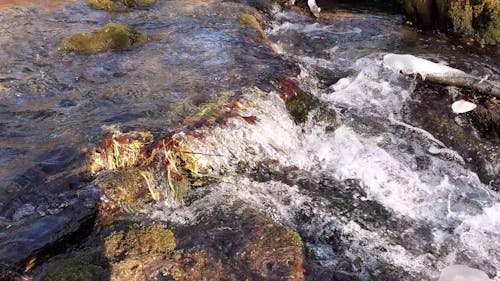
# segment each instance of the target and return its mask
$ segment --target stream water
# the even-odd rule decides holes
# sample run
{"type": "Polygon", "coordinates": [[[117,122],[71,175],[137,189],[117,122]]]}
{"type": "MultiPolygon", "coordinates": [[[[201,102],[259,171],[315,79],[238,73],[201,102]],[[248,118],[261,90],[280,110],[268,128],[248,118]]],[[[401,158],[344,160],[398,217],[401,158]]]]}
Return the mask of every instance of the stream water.
{"type": "Polygon", "coordinates": [[[456,67],[476,75],[499,79],[498,51],[472,52],[442,36],[422,34],[402,25],[402,16],[364,10],[327,11],[322,19],[316,20],[303,13],[288,11],[269,5],[265,30],[269,38],[267,44],[256,39],[255,30],[239,24],[233,15],[255,12],[248,4],[219,1],[165,1],[148,10],[117,14],[96,11],[76,1],[66,1],[65,5],[39,9],[30,7],[0,9],[0,229],[6,229],[37,212],[40,198],[50,197],[51,193],[73,188],[80,180],[68,180],[85,167],[86,147],[99,142],[109,129],[118,127],[122,130],[147,129],[159,135],[180,131],[184,114],[177,109],[179,104],[201,105],[216,98],[222,92],[231,92],[253,102],[245,113],[257,117],[256,125],[232,118],[226,126],[213,128],[208,136],[193,144],[192,150],[206,155],[205,163],[227,169],[222,182],[193,190],[182,205],[167,199],[149,216],[173,224],[194,224],[201,217],[240,201],[263,212],[279,224],[296,230],[305,242],[310,256],[306,274],[310,280],[330,280],[332,275],[342,280],[436,280],[442,268],[454,264],[464,264],[482,270],[495,280],[500,280],[500,200],[497,191],[500,162],[498,138],[481,138],[465,118],[454,116],[449,108],[450,97],[420,90],[416,81],[384,68],[382,58],[385,53],[409,53],[456,67]],[[161,34],[161,39],[129,52],[108,52],[91,55],[58,52],[57,46],[61,39],[75,32],[91,30],[110,21],[123,21],[148,34],[161,34]],[[331,114],[326,118],[314,118],[314,109],[305,122],[296,124],[273,86],[276,81],[295,76],[301,88],[316,97],[331,114]],[[467,150],[432,130],[434,121],[457,123],[468,130],[482,154],[471,160],[467,150]],[[426,93],[442,104],[437,109],[426,102],[426,93]],[[237,164],[242,161],[249,163],[249,169],[240,169],[237,164]],[[441,119],[427,119],[425,114],[446,116],[441,119]]]}

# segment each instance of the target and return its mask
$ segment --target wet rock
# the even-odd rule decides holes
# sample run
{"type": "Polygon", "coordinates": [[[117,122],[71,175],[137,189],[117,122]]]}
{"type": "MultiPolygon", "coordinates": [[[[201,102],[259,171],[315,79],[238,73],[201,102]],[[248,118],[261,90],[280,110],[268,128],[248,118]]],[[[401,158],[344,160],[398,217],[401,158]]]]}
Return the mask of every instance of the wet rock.
{"type": "Polygon", "coordinates": [[[310,116],[315,122],[329,124],[327,129],[329,130],[338,126],[341,120],[334,110],[329,109],[327,105],[316,97],[302,90],[296,81],[288,79],[284,79],[280,83],[276,83],[274,87],[284,101],[287,109],[294,121],[298,124],[306,122],[310,116]]]}
{"type": "Polygon", "coordinates": [[[139,169],[133,168],[128,168],[126,169],[121,169],[115,172],[109,173],[100,180],[99,186],[105,196],[109,199],[117,202],[121,205],[124,205],[128,208],[133,208],[134,205],[139,204],[140,200],[148,195],[148,190],[144,179],[139,169]]]}
{"type": "Polygon", "coordinates": [[[213,280],[219,276],[232,280],[304,280],[304,271],[302,266],[303,258],[303,246],[300,237],[294,232],[274,224],[255,210],[242,208],[227,212],[221,212],[215,216],[207,218],[194,227],[187,227],[178,231],[176,235],[178,239],[178,247],[183,253],[178,260],[177,269],[172,276],[180,280],[190,276],[189,274],[194,272],[198,276],[213,280]],[[187,267],[180,267],[184,262],[192,265],[187,267]]]}
{"type": "Polygon", "coordinates": [[[498,111],[497,106],[492,108],[494,111],[483,109],[482,105],[472,112],[468,113],[464,116],[455,114],[451,111],[452,97],[448,93],[446,89],[441,86],[427,83],[420,83],[412,94],[421,101],[411,104],[410,109],[410,122],[430,132],[438,139],[451,148],[459,153],[465,160],[468,167],[477,173],[483,182],[490,185],[494,190],[498,190],[500,183],[497,175],[500,170],[500,159],[498,156],[498,138],[495,137],[499,123],[489,121],[495,117],[494,113],[498,111]]]}
{"type": "Polygon", "coordinates": [[[65,207],[62,211],[54,215],[40,216],[22,224],[13,226],[7,229],[0,234],[0,264],[13,268],[24,267],[26,262],[32,257],[38,257],[41,261],[48,256],[59,253],[71,244],[76,243],[90,231],[96,214],[96,209],[92,207],[87,207],[81,202],[76,202],[70,206],[65,207]]]}
{"type": "Polygon", "coordinates": [[[88,242],[93,246],[86,250],[66,256],[60,256],[36,272],[34,280],[54,281],[59,280],[149,280],[295,280],[304,280],[304,271],[302,267],[303,255],[303,246],[300,237],[292,231],[274,224],[255,210],[235,208],[228,211],[221,210],[216,214],[201,220],[198,224],[174,229],[175,234],[159,224],[141,225],[133,224],[120,231],[115,231],[103,236],[100,245],[95,246],[95,242],[88,242]]]}
{"type": "Polygon", "coordinates": [[[271,13],[273,8],[276,4],[275,5],[275,1],[269,0],[245,0],[241,1],[252,7],[254,7],[259,10],[264,12],[271,13]]]}
{"type": "Polygon", "coordinates": [[[482,137],[494,140],[496,139],[500,139],[500,103],[495,99],[490,99],[477,107],[474,111],[472,111],[469,115],[474,125],[480,132],[482,137]]]}
{"type": "Polygon", "coordinates": [[[172,231],[164,229],[163,227],[157,224],[153,224],[148,226],[140,226],[135,224],[130,226],[127,231],[115,232],[106,238],[104,243],[107,257],[112,260],[119,260],[121,256],[126,255],[160,254],[169,255],[173,252],[176,246],[176,243],[174,235],[172,231]]]}
{"type": "Polygon", "coordinates": [[[60,107],[73,107],[78,105],[77,102],[74,101],[70,99],[62,99],[58,105],[60,107]]]}
{"type": "Polygon", "coordinates": [[[150,266],[154,266],[171,256],[176,246],[174,234],[171,231],[158,224],[145,225],[141,226],[133,224],[129,226],[126,226],[124,230],[112,232],[103,238],[101,245],[96,246],[84,251],[74,253],[69,256],[61,256],[55,259],[42,270],[40,274],[36,274],[35,280],[51,281],[66,280],[151,280],[147,277],[154,274],[148,271],[150,266]]]}
{"type": "Polygon", "coordinates": [[[92,32],[77,33],[62,41],[59,48],[64,51],[71,51],[87,53],[93,53],[111,50],[130,50],[138,47],[144,44],[148,41],[148,37],[143,35],[129,25],[118,23],[110,23],[92,32]]]}

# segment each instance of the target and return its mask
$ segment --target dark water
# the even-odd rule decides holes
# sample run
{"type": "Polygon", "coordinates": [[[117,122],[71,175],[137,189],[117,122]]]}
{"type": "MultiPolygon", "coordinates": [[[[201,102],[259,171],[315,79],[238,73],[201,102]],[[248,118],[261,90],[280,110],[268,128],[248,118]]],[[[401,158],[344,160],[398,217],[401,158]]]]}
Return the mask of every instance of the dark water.
{"type": "Polygon", "coordinates": [[[258,11],[247,4],[221,1],[162,1],[150,9],[117,14],[95,11],[80,2],[44,9],[34,6],[1,7],[0,25],[0,225],[5,229],[22,224],[27,217],[46,215],[73,196],[64,195],[82,186],[81,174],[86,170],[85,157],[90,146],[97,145],[110,129],[151,131],[157,136],[181,131],[186,111],[213,100],[223,93],[244,97],[253,105],[243,113],[257,117],[257,125],[234,120],[227,127],[215,128],[204,138],[190,143],[193,151],[222,157],[199,157],[209,166],[225,170],[222,182],[195,190],[182,205],[169,200],[157,206],[151,217],[174,225],[195,224],[198,218],[238,201],[260,210],[277,223],[298,230],[311,254],[309,280],[327,280],[327,276],[354,276],[363,280],[433,280],[447,264],[465,264],[479,268],[498,279],[500,220],[500,201],[489,178],[494,178],[499,168],[498,139],[481,139],[465,117],[451,115],[448,104],[454,99],[429,90],[421,91],[416,81],[392,72],[383,67],[381,58],[386,53],[409,53],[438,62],[444,62],[478,76],[499,79],[497,50],[474,50],[438,34],[423,34],[403,25],[401,16],[359,9],[328,11],[317,21],[302,13],[267,8],[265,28],[270,40],[262,43],[255,30],[238,22],[236,15],[258,11]],[[160,39],[129,52],[108,52],[91,55],[60,52],[57,47],[60,41],[73,33],[95,29],[111,21],[129,23],[144,34],[159,35],[160,39]],[[315,97],[337,117],[320,121],[312,119],[297,125],[289,115],[281,99],[272,90],[276,82],[296,75],[300,86],[315,97]],[[452,122],[469,133],[471,145],[482,146],[475,154],[451,141],[454,137],[439,132],[436,127],[447,122],[452,122]],[[429,105],[426,93],[443,103],[442,108],[429,105]],[[246,171],[236,168],[242,160],[253,168],[246,171]],[[490,156],[469,162],[468,157],[480,158],[482,152],[490,156]]]}

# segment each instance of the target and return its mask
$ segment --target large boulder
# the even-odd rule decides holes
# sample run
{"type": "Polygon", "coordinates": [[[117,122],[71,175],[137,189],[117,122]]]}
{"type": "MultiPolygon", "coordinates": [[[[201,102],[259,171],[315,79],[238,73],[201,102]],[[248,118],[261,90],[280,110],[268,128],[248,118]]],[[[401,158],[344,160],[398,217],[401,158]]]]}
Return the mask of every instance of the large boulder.
{"type": "Polygon", "coordinates": [[[496,0],[405,0],[404,4],[406,12],[410,20],[414,22],[417,26],[427,29],[437,28],[465,35],[472,36],[480,42],[484,44],[497,44],[500,40],[500,2],[496,0]]]}

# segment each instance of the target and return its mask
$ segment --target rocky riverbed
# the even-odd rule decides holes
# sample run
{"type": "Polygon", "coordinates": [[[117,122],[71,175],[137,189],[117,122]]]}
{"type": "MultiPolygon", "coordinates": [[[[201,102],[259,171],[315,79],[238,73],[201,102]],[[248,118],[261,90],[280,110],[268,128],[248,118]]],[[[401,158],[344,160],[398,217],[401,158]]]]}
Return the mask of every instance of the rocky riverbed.
{"type": "Polygon", "coordinates": [[[464,264],[481,270],[494,280],[498,279],[500,221],[499,174],[499,105],[494,99],[471,90],[444,86],[395,73],[383,66],[382,58],[385,53],[409,53],[449,65],[486,79],[499,80],[498,49],[458,43],[442,34],[425,33],[404,24],[404,16],[369,5],[325,4],[319,18],[315,18],[304,5],[264,1],[69,1],[0,1],[0,276],[0,280],[433,280],[449,265],[464,264]],[[451,111],[451,103],[464,98],[478,103],[478,110],[460,116],[451,111]]]}

